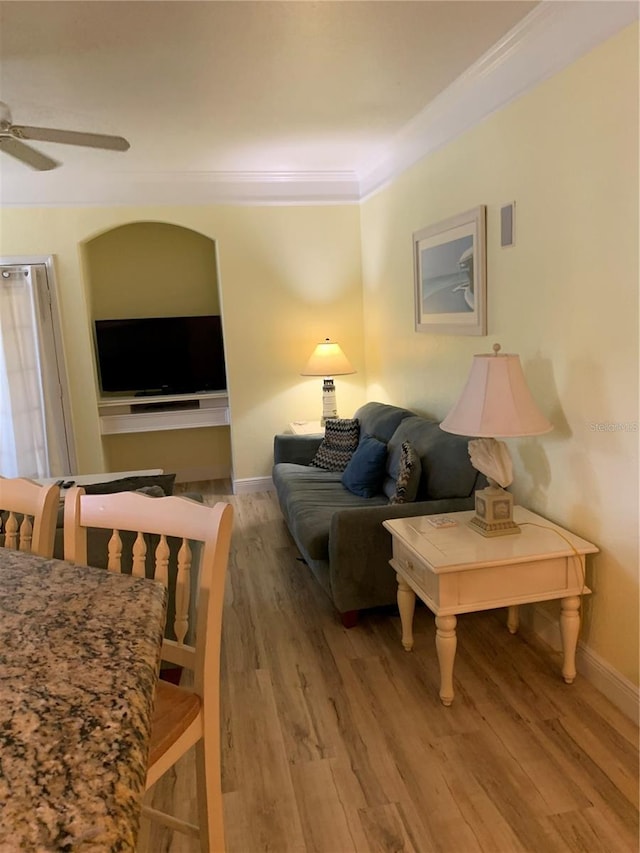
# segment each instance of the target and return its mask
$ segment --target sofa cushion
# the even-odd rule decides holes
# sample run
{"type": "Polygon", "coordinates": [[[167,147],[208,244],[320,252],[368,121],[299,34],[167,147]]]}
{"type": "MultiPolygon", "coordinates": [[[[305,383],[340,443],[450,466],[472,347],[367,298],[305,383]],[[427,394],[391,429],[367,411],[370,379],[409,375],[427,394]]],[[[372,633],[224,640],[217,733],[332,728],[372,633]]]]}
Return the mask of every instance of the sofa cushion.
{"type": "Polygon", "coordinates": [[[413,416],[414,412],[391,405],[374,402],[369,402],[356,411],[354,417],[360,421],[360,433],[371,435],[388,444],[392,436],[403,419],[413,416]]]}
{"type": "Polygon", "coordinates": [[[358,445],[360,430],[358,419],[335,419],[327,419],[325,426],[325,436],[310,464],[312,466],[335,472],[343,472],[358,445]]]}
{"type": "Polygon", "coordinates": [[[365,435],[361,437],[357,448],[353,454],[342,475],[341,482],[350,492],[365,498],[370,498],[379,493],[386,466],[387,448],[386,444],[369,435],[365,435]]]}
{"type": "Polygon", "coordinates": [[[329,536],[332,518],[337,510],[367,506],[384,505],[388,503],[386,497],[377,495],[367,500],[346,490],[339,481],[331,491],[325,491],[321,496],[317,492],[317,488],[312,488],[307,491],[301,490],[290,496],[289,505],[290,530],[305,556],[313,560],[329,560],[329,536]]]}
{"type": "Polygon", "coordinates": [[[468,454],[468,444],[469,438],[444,432],[436,421],[429,421],[422,417],[415,416],[402,420],[392,438],[390,444],[390,452],[404,441],[409,441],[420,458],[422,474],[416,498],[419,501],[466,497],[472,495],[477,486],[478,473],[471,464],[468,454]]]}
{"type": "Polygon", "coordinates": [[[273,481],[277,492],[279,503],[288,526],[301,551],[306,558],[313,560],[328,560],[329,534],[331,519],[336,510],[368,506],[387,505],[388,499],[380,493],[369,499],[365,499],[345,489],[341,482],[341,472],[331,472],[321,469],[290,463],[279,463],[273,467],[273,481]]]}
{"type": "Polygon", "coordinates": [[[137,491],[143,488],[153,486],[159,486],[163,491],[165,496],[172,496],[176,474],[172,473],[171,474],[151,475],[143,475],[118,479],[100,483],[89,484],[83,486],[86,494],[109,494],[126,491],[137,491]]]}
{"type": "Polygon", "coordinates": [[[401,504],[415,501],[419,486],[421,475],[421,466],[420,459],[409,441],[404,441],[401,445],[398,467],[398,471],[393,493],[390,497],[391,504],[401,504]]]}

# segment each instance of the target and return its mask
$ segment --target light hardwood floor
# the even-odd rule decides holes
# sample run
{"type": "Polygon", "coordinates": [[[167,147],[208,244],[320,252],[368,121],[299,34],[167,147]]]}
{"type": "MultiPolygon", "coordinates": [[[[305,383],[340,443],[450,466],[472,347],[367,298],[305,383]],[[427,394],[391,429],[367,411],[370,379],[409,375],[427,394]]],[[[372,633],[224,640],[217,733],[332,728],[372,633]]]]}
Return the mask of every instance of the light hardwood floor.
{"type": "MultiPolygon", "coordinates": [[[[344,630],[324,592],[301,561],[282,520],[274,493],[226,496],[224,483],[189,485],[206,492],[208,502],[227,498],[237,513],[226,591],[222,656],[223,781],[227,853],[353,853],[431,853],[587,851],[594,853],[638,852],[638,732],[636,726],[580,675],[570,687],[561,678],[559,657],[533,637],[509,634],[504,610],[459,617],[454,704],[448,709],[439,702],[434,618],[424,606],[416,609],[414,651],[408,654],[401,647],[399,619],[395,608],[364,612],[357,627],[344,630]]],[[[181,816],[195,818],[193,768],[189,755],[150,792],[156,805],[171,806],[181,816]]],[[[142,821],[139,853],[197,852],[197,842],[142,821]]]]}

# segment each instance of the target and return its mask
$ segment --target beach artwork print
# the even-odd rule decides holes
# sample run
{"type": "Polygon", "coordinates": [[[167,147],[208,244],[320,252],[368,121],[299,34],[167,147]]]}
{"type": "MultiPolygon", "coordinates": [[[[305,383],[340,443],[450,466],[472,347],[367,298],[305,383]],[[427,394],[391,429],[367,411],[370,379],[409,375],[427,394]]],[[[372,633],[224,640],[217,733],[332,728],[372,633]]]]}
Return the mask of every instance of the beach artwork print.
{"type": "Polygon", "coordinates": [[[464,236],[441,245],[421,249],[421,286],[422,314],[432,314],[473,312],[475,308],[473,281],[473,236],[464,236]]]}
{"type": "Polygon", "coordinates": [[[415,293],[416,305],[416,330],[436,333],[481,335],[486,334],[485,301],[485,208],[483,206],[432,226],[414,234],[415,293]]]}

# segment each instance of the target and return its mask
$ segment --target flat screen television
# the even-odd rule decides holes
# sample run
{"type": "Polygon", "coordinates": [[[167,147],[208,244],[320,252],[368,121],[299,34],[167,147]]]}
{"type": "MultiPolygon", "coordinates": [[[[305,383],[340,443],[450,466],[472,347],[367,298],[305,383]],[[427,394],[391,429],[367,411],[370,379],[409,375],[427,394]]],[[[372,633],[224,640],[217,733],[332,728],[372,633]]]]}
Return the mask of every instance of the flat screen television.
{"type": "Polygon", "coordinates": [[[115,392],[140,395],[161,394],[176,394],[226,390],[226,374],[221,319],[219,315],[116,319],[95,320],[95,343],[101,390],[108,393],[115,392]]]}

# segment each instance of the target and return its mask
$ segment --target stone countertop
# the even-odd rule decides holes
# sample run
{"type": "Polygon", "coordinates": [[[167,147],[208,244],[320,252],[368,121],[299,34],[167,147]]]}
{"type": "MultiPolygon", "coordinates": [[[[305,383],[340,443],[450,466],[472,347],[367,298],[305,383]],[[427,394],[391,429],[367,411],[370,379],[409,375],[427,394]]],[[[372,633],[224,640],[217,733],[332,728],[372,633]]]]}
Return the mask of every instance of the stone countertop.
{"type": "Polygon", "coordinates": [[[166,592],[159,583],[0,548],[0,853],[12,851],[135,851],[146,772],[152,710],[165,617],[166,592]]]}

